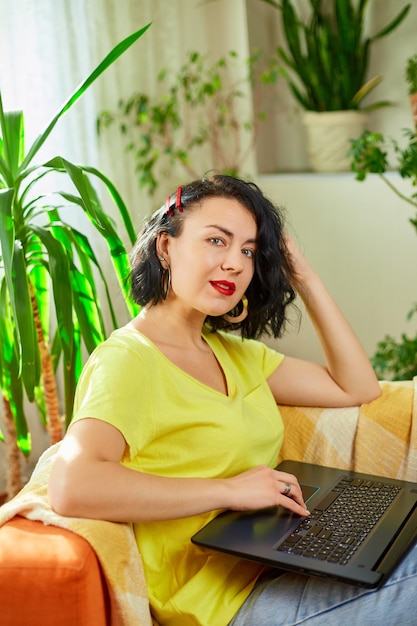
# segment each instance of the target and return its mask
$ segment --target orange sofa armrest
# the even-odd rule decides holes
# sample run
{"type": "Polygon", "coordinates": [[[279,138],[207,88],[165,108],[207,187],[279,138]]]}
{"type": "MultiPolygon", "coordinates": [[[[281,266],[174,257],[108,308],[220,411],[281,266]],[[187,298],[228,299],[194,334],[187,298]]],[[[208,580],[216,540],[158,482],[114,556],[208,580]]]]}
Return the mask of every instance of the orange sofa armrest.
{"type": "Polygon", "coordinates": [[[109,600],[107,587],[96,555],[89,543],[85,539],[70,531],[17,516],[0,527],[0,610],[2,626],[14,626],[18,624],[29,624],[33,626],[108,626],[110,622],[109,600]]]}

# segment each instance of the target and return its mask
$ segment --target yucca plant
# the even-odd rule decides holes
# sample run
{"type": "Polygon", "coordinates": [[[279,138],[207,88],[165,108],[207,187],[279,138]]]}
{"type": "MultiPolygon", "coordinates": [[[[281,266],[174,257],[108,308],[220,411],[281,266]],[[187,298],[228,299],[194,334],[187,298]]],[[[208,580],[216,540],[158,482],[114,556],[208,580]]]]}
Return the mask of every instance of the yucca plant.
{"type": "MultiPolygon", "coordinates": [[[[4,405],[5,433],[9,445],[16,444],[25,455],[30,455],[31,445],[25,410],[26,400],[35,404],[48,431],[51,444],[59,440],[72,415],[74,392],[83,362],[83,353],[90,353],[106,336],[100,292],[103,296],[114,328],[117,324],[107,280],[93,245],[83,233],[72,227],[62,215],[83,214],[94,227],[98,237],[105,241],[128,308],[133,315],[137,309],[130,300],[126,280],[128,272],[128,254],[112,220],[103,207],[98,193],[91,182],[96,180],[113,201],[130,242],[134,241],[135,233],[129,213],[114,185],[103,173],[93,167],[73,164],[60,155],[44,163],[35,164],[35,158],[59,120],[87,90],[91,84],[147,30],[148,24],[118,44],[64,103],[27,152],[24,145],[24,116],[22,111],[5,112],[0,92],[0,387],[4,405]],[[48,179],[53,186],[58,177],[65,177],[74,191],[63,191],[48,187],[48,179]],[[61,369],[64,384],[62,412],[57,391],[57,376],[61,369]]],[[[9,496],[19,489],[19,479],[9,478],[9,496]]],[[[8,457],[19,465],[19,454],[14,450],[8,457]]]]}
{"type": "Polygon", "coordinates": [[[370,48],[374,42],[386,36],[399,26],[410,10],[411,3],[407,4],[390,23],[374,35],[367,37],[364,33],[365,14],[369,0],[310,0],[310,19],[303,20],[295,9],[291,0],[262,0],[281,11],[283,30],[287,50],[279,45],[277,52],[284,65],[282,71],[296,100],[305,110],[316,111],[336,111],[356,109],[369,110],[388,105],[388,101],[381,101],[365,107],[361,106],[362,100],[382,80],[382,76],[368,77],[370,48]]]}

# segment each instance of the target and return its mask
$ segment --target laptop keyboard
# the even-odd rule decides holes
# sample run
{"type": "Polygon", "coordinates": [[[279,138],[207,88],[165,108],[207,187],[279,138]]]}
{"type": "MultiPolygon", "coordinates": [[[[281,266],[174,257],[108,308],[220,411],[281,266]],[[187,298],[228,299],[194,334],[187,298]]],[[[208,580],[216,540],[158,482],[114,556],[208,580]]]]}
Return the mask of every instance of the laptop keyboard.
{"type": "Polygon", "coordinates": [[[300,555],[319,560],[346,565],[354,555],[376,525],[401,489],[401,487],[378,481],[362,480],[345,476],[340,481],[313,510],[310,517],[303,520],[295,530],[276,549],[291,554],[300,555]]]}

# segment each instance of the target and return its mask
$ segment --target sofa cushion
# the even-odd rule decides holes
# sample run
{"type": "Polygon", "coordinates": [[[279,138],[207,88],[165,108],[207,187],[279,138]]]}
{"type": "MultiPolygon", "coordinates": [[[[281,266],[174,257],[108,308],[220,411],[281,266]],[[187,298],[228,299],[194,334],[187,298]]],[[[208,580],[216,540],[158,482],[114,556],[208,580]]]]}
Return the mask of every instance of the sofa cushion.
{"type": "Polygon", "coordinates": [[[96,555],[86,540],[70,531],[20,517],[15,517],[0,528],[0,610],[2,626],[16,626],[16,624],[29,624],[33,626],[105,626],[109,624],[108,591],[96,555]]]}

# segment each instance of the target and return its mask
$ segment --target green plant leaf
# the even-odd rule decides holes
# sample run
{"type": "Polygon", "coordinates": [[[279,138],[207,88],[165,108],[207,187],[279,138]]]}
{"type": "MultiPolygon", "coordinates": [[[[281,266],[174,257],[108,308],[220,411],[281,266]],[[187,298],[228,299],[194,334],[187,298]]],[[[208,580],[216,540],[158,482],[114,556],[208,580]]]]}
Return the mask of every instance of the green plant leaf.
{"type": "Polygon", "coordinates": [[[17,240],[14,243],[14,250],[12,267],[13,291],[9,292],[12,302],[14,301],[15,322],[20,336],[21,354],[21,371],[24,385],[29,401],[33,402],[35,398],[35,387],[39,385],[40,375],[40,359],[30,293],[29,289],[24,249],[21,241],[17,240]]]}
{"type": "Polygon", "coordinates": [[[18,111],[4,112],[2,106],[0,93],[0,125],[2,136],[2,144],[3,164],[2,168],[5,180],[8,185],[13,186],[13,182],[17,177],[19,166],[24,154],[24,120],[22,111],[18,111]]]}
{"type": "Polygon", "coordinates": [[[69,266],[69,262],[66,250],[62,243],[53,236],[50,231],[44,227],[33,224],[30,226],[34,232],[42,242],[48,252],[49,264],[49,272],[52,280],[56,317],[63,348],[65,364],[70,366],[72,358],[73,336],[74,329],[73,327],[72,308],[73,305],[69,266]]]}
{"type": "Polygon", "coordinates": [[[399,341],[388,335],[381,341],[377,344],[377,349],[371,360],[373,366],[377,374],[379,379],[412,380],[417,374],[417,336],[410,338],[403,333],[399,341]]]}
{"type": "Polygon", "coordinates": [[[14,180],[13,178],[11,164],[8,162],[10,157],[10,151],[7,140],[8,134],[8,125],[2,102],[1,91],[0,92],[0,128],[1,132],[0,143],[0,173],[3,178],[2,182],[0,178],[0,187],[13,187],[14,180]]]}
{"type": "Polygon", "coordinates": [[[88,178],[81,167],[75,165],[64,159],[61,159],[63,166],[73,182],[81,196],[77,197],[62,191],[60,195],[75,204],[81,206],[92,223],[107,243],[115,271],[124,294],[129,311],[133,316],[137,314],[138,308],[133,302],[130,297],[130,291],[127,280],[130,273],[130,268],[128,256],[124,245],[117,233],[111,220],[106,214],[102,208],[97,195],[88,178]]]}
{"type": "Polygon", "coordinates": [[[384,37],[397,27],[404,19],[410,10],[411,8],[411,3],[407,4],[393,20],[376,34],[371,37],[371,41],[384,37]]]}
{"type": "Polygon", "coordinates": [[[15,336],[13,330],[14,326],[11,316],[12,315],[7,286],[4,276],[1,282],[0,295],[0,342],[2,351],[0,384],[2,393],[9,402],[16,428],[17,440],[18,446],[27,457],[30,453],[31,449],[31,441],[24,409],[23,395],[23,382],[19,372],[19,365],[15,348],[15,336]]]}
{"type": "Polygon", "coordinates": [[[387,152],[381,148],[384,140],[382,135],[378,133],[373,133],[369,131],[365,131],[357,140],[351,140],[351,147],[348,154],[351,158],[351,168],[356,174],[357,181],[364,181],[368,173],[376,173],[381,174],[386,171],[388,166],[387,157],[387,152]]]}
{"type": "Polygon", "coordinates": [[[408,94],[411,95],[417,92],[417,53],[407,59],[407,62],[405,72],[405,76],[408,86],[408,94]]]}
{"type": "Polygon", "coordinates": [[[69,97],[60,108],[46,128],[38,137],[32,145],[19,169],[22,171],[27,167],[46,140],[58,121],[85,92],[94,81],[111,65],[134,43],[147,31],[151,24],[149,23],[144,27],[130,35],[121,42],[115,46],[112,50],[93,71],[69,97]]]}
{"type": "Polygon", "coordinates": [[[71,279],[74,302],[74,308],[76,312],[81,334],[89,354],[106,338],[103,319],[98,303],[94,297],[94,293],[89,283],[81,272],[75,266],[71,266],[71,279]]]}
{"type": "Polygon", "coordinates": [[[82,233],[73,228],[68,227],[58,223],[52,223],[52,229],[56,237],[63,242],[67,249],[73,247],[80,261],[81,266],[81,270],[86,279],[89,283],[94,294],[98,293],[96,286],[95,287],[94,272],[91,263],[93,263],[96,271],[100,276],[106,296],[107,304],[112,321],[113,329],[117,328],[118,324],[113,306],[112,299],[106,277],[86,236],[82,233]]]}
{"type": "Polygon", "coordinates": [[[362,100],[372,89],[382,81],[382,76],[378,75],[367,81],[354,95],[351,102],[355,105],[359,105],[362,100]]]}
{"type": "Polygon", "coordinates": [[[13,250],[14,250],[15,232],[12,210],[14,193],[14,189],[0,189],[0,234],[1,254],[3,262],[4,270],[9,291],[13,291],[12,272],[13,250]]]}
{"type": "Polygon", "coordinates": [[[361,107],[361,111],[368,112],[376,110],[382,108],[392,106],[393,102],[384,100],[382,101],[378,101],[374,103],[364,106],[361,107]]]}
{"type": "Polygon", "coordinates": [[[16,358],[18,365],[18,376],[22,375],[26,391],[30,400],[34,400],[34,388],[38,384],[40,373],[39,357],[27,279],[24,255],[21,242],[15,239],[15,232],[12,214],[12,204],[14,196],[14,189],[0,190],[0,237],[1,251],[5,280],[10,296],[11,307],[17,335],[15,344],[16,358]]]}
{"type": "Polygon", "coordinates": [[[100,179],[105,185],[118,209],[131,244],[135,243],[137,235],[129,212],[120,194],[110,179],[101,172],[95,168],[87,166],[82,166],[83,171],[90,173],[100,179]]]}
{"type": "MultiPolygon", "coordinates": [[[[103,182],[118,209],[131,244],[135,242],[136,238],[136,234],[130,214],[120,194],[110,179],[97,169],[93,167],[81,165],[83,166],[76,166],[82,171],[93,175],[103,182]]],[[[69,163],[60,157],[56,157],[44,164],[44,167],[64,171],[68,171],[69,163]]]]}
{"type": "Polygon", "coordinates": [[[65,392],[65,425],[67,428],[72,418],[73,407],[76,385],[79,379],[83,366],[83,357],[80,332],[77,320],[76,319],[74,326],[74,334],[73,357],[71,367],[66,371],[64,376],[65,392]]]}
{"type": "Polygon", "coordinates": [[[27,244],[26,249],[26,258],[28,274],[35,298],[37,303],[42,331],[45,341],[48,345],[49,339],[50,317],[49,276],[47,267],[43,257],[43,249],[38,239],[33,237],[27,244]]]}

